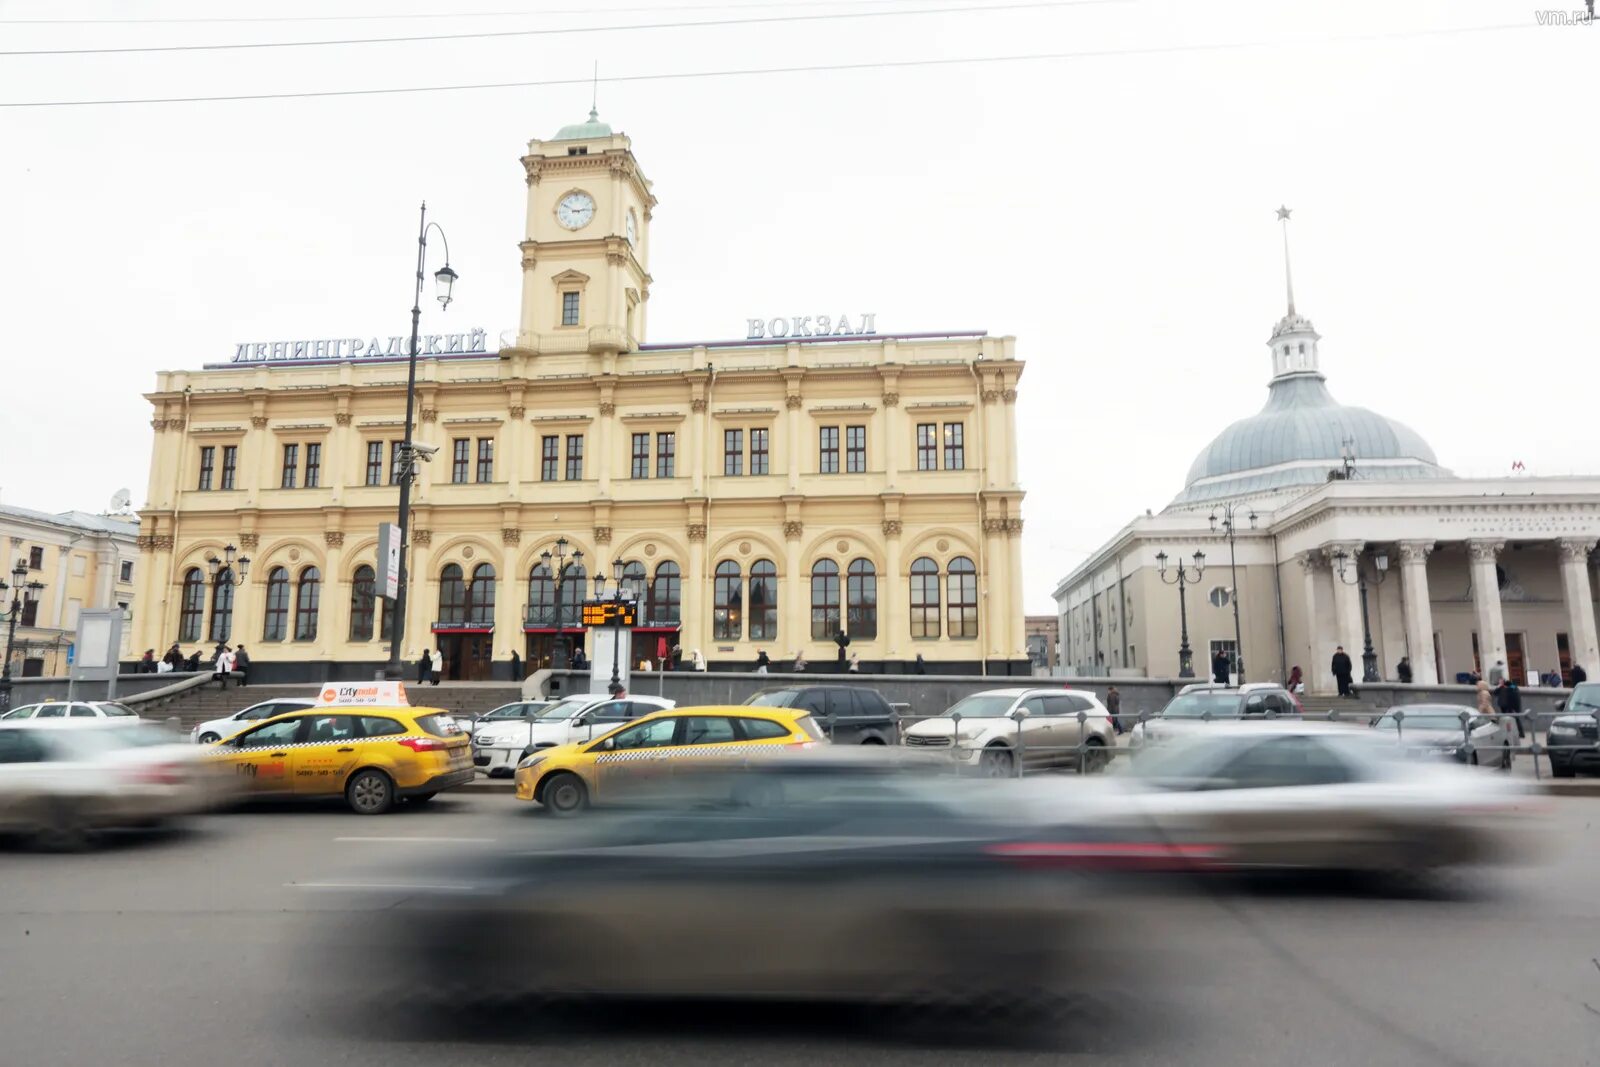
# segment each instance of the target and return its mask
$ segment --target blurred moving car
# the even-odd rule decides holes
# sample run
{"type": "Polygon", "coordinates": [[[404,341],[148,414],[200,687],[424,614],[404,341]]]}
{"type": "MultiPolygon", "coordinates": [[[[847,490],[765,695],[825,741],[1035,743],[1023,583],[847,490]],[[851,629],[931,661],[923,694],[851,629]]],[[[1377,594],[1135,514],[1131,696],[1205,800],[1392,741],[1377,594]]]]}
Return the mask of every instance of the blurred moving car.
{"type": "Polygon", "coordinates": [[[889,703],[877,690],[864,686],[834,685],[790,685],[760,690],[743,702],[747,706],[794,708],[810,714],[833,744],[888,745],[898,743],[898,719],[889,703]]]}
{"type": "Polygon", "coordinates": [[[1090,773],[1104,769],[1117,742],[1108,712],[1094,693],[1086,690],[1013,688],[989,690],[965,697],[940,715],[915,723],[905,731],[904,743],[911,748],[948,750],[957,762],[988,777],[1013,777],[1020,761],[1024,768],[1080,766],[1079,744],[1083,745],[1082,768],[1090,773]]]}
{"type": "Polygon", "coordinates": [[[309,799],[341,796],[357,814],[379,814],[389,811],[400,800],[423,804],[439,792],[471,781],[474,776],[467,738],[447,712],[427,707],[344,705],[334,702],[268,719],[227,740],[200,750],[237,777],[246,796],[309,799]]]}
{"type": "Polygon", "coordinates": [[[474,734],[481,725],[505,722],[518,722],[531,721],[541,711],[551,705],[552,701],[542,700],[518,701],[499,706],[480,716],[456,715],[455,719],[469,735],[474,734]]]}
{"type": "Polygon", "coordinates": [[[575,694],[544,708],[531,717],[483,725],[473,736],[473,764],[491,777],[507,777],[512,775],[520,761],[537,750],[590,740],[619,725],[675,706],[675,701],[656,697],[629,696],[616,700],[604,694],[575,694]]]}
{"type": "Polygon", "coordinates": [[[143,721],[137,712],[125,705],[114,701],[46,701],[17,707],[0,717],[1,721],[68,719],[82,721],[88,720],[113,721],[119,724],[131,724],[143,721]]]}
{"type": "Polygon", "coordinates": [[[306,698],[281,698],[254,704],[228,716],[200,723],[191,730],[191,740],[199,744],[211,744],[236,734],[252,723],[292,711],[314,706],[316,701],[306,698]]]}
{"type": "Polygon", "coordinates": [[[217,777],[193,746],[184,744],[181,737],[151,724],[74,723],[70,718],[0,722],[0,831],[25,834],[41,847],[62,850],[84,847],[96,832],[107,829],[154,826],[202,810],[218,799],[217,777]]]}
{"type": "Polygon", "coordinates": [[[821,729],[807,712],[797,709],[710,706],[658,712],[586,743],[540,749],[522,760],[515,771],[516,795],[519,800],[537,802],[557,816],[571,816],[596,803],[639,802],[659,791],[677,775],[696,773],[695,761],[703,757],[734,758],[771,746],[809,747],[826,742],[821,729]]]}
{"type": "Polygon", "coordinates": [[[1591,772],[1600,771],[1600,682],[1584,682],[1574,687],[1570,696],[1557,707],[1560,713],[1552,719],[1547,729],[1547,747],[1553,777],[1572,777],[1580,770],[1591,772]]]}
{"type": "Polygon", "coordinates": [[[1301,715],[1301,707],[1296,697],[1283,687],[1273,683],[1250,683],[1236,688],[1214,683],[1196,683],[1184,687],[1154,718],[1137,724],[1129,732],[1129,746],[1135,748],[1213,723],[1270,719],[1301,715]]]}
{"type": "Polygon", "coordinates": [[[1517,738],[1515,725],[1509,717],[1480,715],[1469,705],[1417,704],[1391,708],[1373,726],[1408,756],[1423,758],[1443,758],[1473,765],[1489,765],[1507,771],[1512,769],[1517,738]]]}

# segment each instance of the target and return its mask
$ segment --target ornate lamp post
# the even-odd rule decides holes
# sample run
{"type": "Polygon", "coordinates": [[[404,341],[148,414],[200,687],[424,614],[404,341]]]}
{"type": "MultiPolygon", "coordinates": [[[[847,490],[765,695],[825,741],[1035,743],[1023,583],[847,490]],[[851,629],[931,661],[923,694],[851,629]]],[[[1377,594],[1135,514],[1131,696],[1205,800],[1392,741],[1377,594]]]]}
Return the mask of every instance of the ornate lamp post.
{"type": "Polygon", "coordinates": [[[247,557],[239,557],[235,560],[236,546],[229,544],[224,547],[224,556],[220,558],[214,555],[208,556],[206,560],[212,585],[216,585],[223,581],[230,581],[237,586],[242,586],[246,580],[251,560],[247,557]]]}
{"type": "MultiPolygon", "coordinates": [[[[554,582],[557,641],[551,656],[552,669],[566,669],[570,661],[564,641],[564,622],[562,612],[563,588],[567,564],[567,553],[568,541],[564,536],[556,540],[554,554],[549,550],[542,551],[540,558],[547,570],[551,570],[554,582]]],[[[574,550],[570,561],[575,565],[580,563],[583,556],[582,550],[574,550]]]]}
{"type": "MultiPolygon", "coordinates": [[[[620,639],[621,621],[620,617],[614,617],[611,623],[613,630],[613,653],[611,678],[608,689],[613,699],[624,691],[620,678],[620,639]]],[[[613,562],[613,580],[617,586],[611,598],[621,603],[626,598],[626,591],[621,584],[626,562],[620,558],[613,562]]],[[[595,574],[595,599],[603,599],[605,595],[604,591],[607,578],[602,569],[595,574]]]]}
{"type": "MultiPolygon", "coordinates": [[[[1239,684],[1243,685],[1246,680],[1243,658],[1242,633],[1240,621],[1239,592],[1237,581],[1235,543],[1235,504],[1229,503],[1224,507],[1221,520],[1215,511],[1209,515],[1209,521],[1213,533],[1221,532],[1227,539],[1230,550],[1230,581],[1233,587],[1229,598],[1232,602],[1235,634],[1235,666],[1239,684]]],[[[1258,516],[1252,509],[1247,517],[1251,529],[1255,528],[1258,516]]]]}
{"type": "Polygon", "coordinates": [[[1180,667],[1179,678],[1194,678],[1187,625],[1186,602],[1186,586],[1200,582],[1205,563],[1205,554],[1197,550],[1193,555],[1193,573],[1187,572],[1182,558],[1178,559],[1175,574],[1169,579],[1167,565],[1168,557],[1164,551],[1157,554],[1158,575],[1163,583],[1177,586],[1180,604],[1181,642],[1179,652],[1180,667]]]}
{"type": "Polygon", "coordinates": [[[424,460],[432,455],[433,449],[419,450],[412,441],[421,304],[428,231],[436,230],[445,246],[446,265],[434,274],[437,299],[446,310],[452,299],[453,285],[458,276],[449,265],[448,242],[441,227],[426,221],[426,205],[424,201],[421,210],[409,355],[404,436],[399,449],[397,479],[399,483],[398,520],[399,550],[398,578],[388,663],[385,669],[386,676],[394,680],[402,677],[401,653],[406,621],[410,491],[419,452],[424,460]]]}
{"type": "Polygon", "coordinates": [[[0,580],[0,598],[9,591],[11,595],[4,663],[0,668],[0,710],[9,708],[12,685],[11,667],[16,629],[24,607],[37,601],[44,586],[40,581],[27,581],[29,568],[25,559],[19,557],[11,573],[13,581],[9,584],[0,580]]]}
{"type": "MultiPolygon", "coordinates": [[[[1333,554],[1337,577],[1347,585],[1359,584],[1361,612],[1363,631],[1363,682],[1376,682],[1381,680],[1377,665],[1377,657],[1372,643],[1367,596],[1367,577],[1360,564],[1359,559],[1352,561],[1349,554],[1341,549],[1333,554]],[[1354,573],[1354,577],[1347,577],[1347,570],[1354,573]]],[[[1386,551],[1380,548],[1373,555],[1374,573],[1372,579],[1373,584],[1380,585],[1387,578],[1389,561],[1386,551]]]]}

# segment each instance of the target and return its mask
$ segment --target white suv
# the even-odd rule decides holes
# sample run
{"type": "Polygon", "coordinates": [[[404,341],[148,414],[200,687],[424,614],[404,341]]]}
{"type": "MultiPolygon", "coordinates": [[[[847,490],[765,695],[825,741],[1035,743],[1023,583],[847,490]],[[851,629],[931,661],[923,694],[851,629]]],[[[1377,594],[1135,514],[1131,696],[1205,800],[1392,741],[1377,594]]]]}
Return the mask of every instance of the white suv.
{"type": "Polygon", "coordinates": [[[316,706],[316,700],[301,698],[280,698],[259,703],[245,708],[229,716],[200,723],[192,729],[190,737],[195,743],[210,744],[230,737],[241,732],[256,722],[293,711],[316,706]]]}
{"type": "Polygon", "coordinates": [[[967,696],[939,716],[921,721],[905,730],[904,744],[915,749],[950,749],[955,760],[989,777],[1008,777],[1017,773],[1019,757],[1022,767],[1080,766],[1080,741],[1083,747],[1081,768],[1090,772],[1102,770],[1117,742],[1108,712],[1093,692],[1085,690],[1016,688],[991,690],[967,696]]]}
{"type": "Polygon", "coordinates": [[[627,696],[617,700],[603,694],[577,694],[550,705],[529,719],[504,722],[481,722],[472,741],[474,764],[492,777],[511,776],[522,759],[536,750],[586,741],[622,723],[676,706],[676,701],[654,697],[627,696]]]}

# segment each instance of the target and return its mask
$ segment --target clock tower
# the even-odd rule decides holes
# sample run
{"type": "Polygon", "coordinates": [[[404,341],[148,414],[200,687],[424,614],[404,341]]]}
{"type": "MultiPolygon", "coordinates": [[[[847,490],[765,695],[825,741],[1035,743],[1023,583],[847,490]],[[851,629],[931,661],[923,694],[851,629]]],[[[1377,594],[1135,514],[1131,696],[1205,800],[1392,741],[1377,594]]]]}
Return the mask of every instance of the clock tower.
{"type": "Polygon", "coordinates": [[[592,109],[586,122],[562,127],[551,140],[531,140],[523,160],[528,188],[526,235],[520,245],[523,276],[521,317],[517,347],[537,353],[621,353],[635,349],[645,338],[645,310],[651,278],[648,272],[649,224],[656,201],[632,151],[629,137],[615,132],[592,109]]]}

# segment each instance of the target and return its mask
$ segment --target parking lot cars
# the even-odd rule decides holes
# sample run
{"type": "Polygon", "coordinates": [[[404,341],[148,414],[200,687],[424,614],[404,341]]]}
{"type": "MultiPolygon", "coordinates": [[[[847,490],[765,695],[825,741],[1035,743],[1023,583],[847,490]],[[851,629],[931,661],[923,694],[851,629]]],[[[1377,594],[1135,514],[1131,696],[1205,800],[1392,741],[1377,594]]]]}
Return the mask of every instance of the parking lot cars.
{"type": "Polygon", "coordinates": [[[1108,713],[1095,694],[1087,690],[1017,688],[988,690],[964,698],[940,715],[917,723],[905,730],[905,744],[911,748],[947,750],[959,763],[989,777],[1012,777],[1020,766],[1031,768],[1070,766],[1093,772],[1104,768],[1117,741],[1108,713]]]}
{"type": "Polygon", "coordinates": [[[841,685],[790,685],[762,689],[743,702],[748,706],[785,707],[808,712],[834,744],[889,745],[898,742],[898,722],[893,710],[882,695],[870,687],[841,685]]]}
{"type": "Polygon", "coordinates": [[[470,734],[475,734],[481,726],[506,722],[518,722],[531,721],[541,711],[551,705],[553,701],[537,700],[535,701],[518,701],[499,706],[480,716],[456,715],[457,722],[470,734]]]}
{"type": "MultiPolygon", "coordinates": [[[[470,782],[474,776],[468,740],[451,715],[435,708],[406,706],[391,702],[341,701],[337,689],[358,691],[358,687],[327,686],[317,706],[266,720],[231,738],[201,750],[237,776],[246,794],[257,797],[296,798],[343,797],[351,809],[360,814],[379,814],[390,810],[399,799],[422,804],[441,791],[470,782]]],[[[384,682],[360,689],[382,689],[384,682]]]]}
{"type": "Polygon", "coordinates": [[[85,723],[59,718],[0,722],[0,831],[24,834],[40,846],[61,851],[83,847],[100,831],[128,827],[149,827],[201,810],[217,799],[216,776],[195,747],[182,743],[181,736],[147,723],[109,725],[105,719],[85,723]]]}
{"type": "Polygon", "coordinates": [[[1586,682],[1574,687],[1570,697],[1559,706],[1561,713],[1553,718],[1548,726],[1547,739],[1552,774],[1556,777],[1572,777],[1580,770],[1588,772],[1600,771],[1600,706],[1600,682],[1586,682]]]}
{"type": "Polygon", "coordinates": [[[1378,719],[1374,727],[1384,738],[1393,742],[1404,755],[1415,758],[1446,759],[1468,764],[1490,766],[1509,771],[1513,767],[1515,745],[1519,744],[1514,723],[1509,717],[1480,715],[1469,705],[1417,704],[1393,708],[1378,719]]]}
{"type": "Polygon", "coordinates": [[[115,721],[120,724],[130,724],[142,721],[137,712],[123,704],[113,701],[45,701],[16,708],[6,713],[1,719],[8,721],[66,719],[83,721],[88,720],[115,721]]]}
{"type": "Polygon", "coordinates": [[[531,717],[481,725],[473,737],[473,764],[491,777],[510,777],[523,757],[541,749],[591,740],[619,725],[674,706],[675,701],[654,697],[631,696],[615,699],[603,694],[576,694],[546,707],[531,717]]]}
{"type": "Polygon", "coordinates": [[[669,784],[681,768],[699,759],[733,758],[772,746],[808,747],[826,743],[822,730],[809,714],[798,709],[711,706],[661,711],[583,743],[558,746],[537,751],[522,760],[515,771],[516,794],[519,800],[538,802],[554,815],[575,815],[594,803],[639,802],[669,784]]]}
{"type": "Polygon", "coordinates": [[[1286,689],[1273,683],[1251,683],[1238,688],[1209,683],[1197,683],[1184,687],[1154,718],[1135,725],[1129,734],[1129,746],[1137,748],[1210,723],[1258,720],[1301,715],[1299,701],[1286,689]]]}
{"type": "Polygon", "coordinates": [[[210,744],[238,733],[253,723],[295,710],[315,706],[315,700],[298,698],[285,698],[266,701],[249,706],[231,715],[198,724],[191,732],[191,740],[201,744],[210,744]]]}

